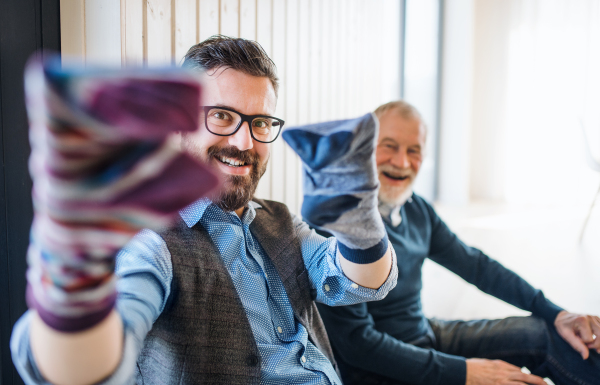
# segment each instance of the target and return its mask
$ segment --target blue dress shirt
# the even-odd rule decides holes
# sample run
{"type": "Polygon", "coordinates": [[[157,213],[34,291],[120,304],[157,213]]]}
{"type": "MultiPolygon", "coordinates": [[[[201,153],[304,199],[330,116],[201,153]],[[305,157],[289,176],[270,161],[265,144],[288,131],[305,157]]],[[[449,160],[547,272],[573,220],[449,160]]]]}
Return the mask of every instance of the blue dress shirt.
{"type": "MultiPolygon", "coordinates": [[[[250,231],[249,227],[261,206],[251,201],[240,219],[234,212],[225,212],[206,199],[201,199],[180,212],[181,217],[190,228],[199,222],[206,230],[219,251],[244,307],[261,356],[261,384],[342,384],[330,362],[308,339],[308,332],[294,317],[292,308],[282,282],[272,263],[250,231]]],[[[123,248],[117,257],[116,271],[119,276],[117,308],[125,324],[125,341],[122,361],[116,371],[102,383],[107,385],[134,383],[134,368],[145,337],[163,310],[169,295],[173,274],[170,254],[164,241],[157,233],[147,229],[142,231],[123,248]]],[[[394,253],[391,273],[385,283],[377,290],[361,287],[345,277],[339,264],[337,243],[333,238],[327,239],[317,234],[298,218],[294,217],[294,224],[311,284],[317,295],[316,301],[330,305],[346,305],[382,299],[396,285],[397,267],[394,253]]],[[[11,343],[14,362],[26,384],[46,384],[35,365],[29,345],[30,312],[27,312],[15,326],[11,343]]]]}

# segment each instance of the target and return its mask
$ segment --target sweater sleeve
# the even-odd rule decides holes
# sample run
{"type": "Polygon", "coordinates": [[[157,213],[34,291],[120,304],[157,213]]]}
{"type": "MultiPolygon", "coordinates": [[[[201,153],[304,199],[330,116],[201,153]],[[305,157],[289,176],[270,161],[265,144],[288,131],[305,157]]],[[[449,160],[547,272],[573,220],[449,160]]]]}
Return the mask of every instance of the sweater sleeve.
{"type": "Polygon", "coordinates": [[[369,314],[367,304],[363,303],[354,305],[339,307],[334,307],[318,304],[319,311],[328,331],[328,335],[335,349],[339,359],[350,365],[391,378],[412,384],[457,385],[464,385],[466,380],[466,364],[464,358],[441,353],[434,350],[417,347],[398,340],[385,333],[376,330],[372,316],[369,314]]]}
{"type": "Polygon", "coordinates": [[[526,311],[530,311],[534,315],[543,318],[548,324],[553,325],[556,316],[563,309],[546,299],[542,291],[533,287],[517,274],[486,255],[478,249],[465,245],[447,226],[437,215],[432,207],[425,203],[429,215],[431,219],[432,229],[429,258],[453,272],[482,291],[526,311]]]}

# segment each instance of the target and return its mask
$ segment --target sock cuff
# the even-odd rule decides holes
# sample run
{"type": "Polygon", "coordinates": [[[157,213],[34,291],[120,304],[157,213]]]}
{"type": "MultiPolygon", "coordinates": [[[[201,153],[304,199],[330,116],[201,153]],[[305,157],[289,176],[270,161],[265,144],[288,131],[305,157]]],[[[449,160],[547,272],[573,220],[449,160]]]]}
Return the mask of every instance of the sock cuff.
{"type": "Polygon", "coordinates": [[[338,246],[339,250],[343,257],[351,262],[359,264],[367,264],[375,262],[383,257],[387,251],[388,247],[388,239],[387,232],[384,232],[384,236],[378,243],[371,247],[367,249],[357,249],[351,248],[342,243],[343,242],[338,241],[338,246]]]}
{"type": "Polygon", "coordinates": [[[116,291],[112,293],[106,298],[103,299],[103,306],[83,315],[73,316],[72,317],[59,315],[45,308],[36,298],[30,285],[28,285],[26,291],[26,298],[29,309],[35,309],[40,317],[46,325],[60,332],[69,333],[79,332],[91,328],[105,319],[110,314],[116,303],[116,291]]]}

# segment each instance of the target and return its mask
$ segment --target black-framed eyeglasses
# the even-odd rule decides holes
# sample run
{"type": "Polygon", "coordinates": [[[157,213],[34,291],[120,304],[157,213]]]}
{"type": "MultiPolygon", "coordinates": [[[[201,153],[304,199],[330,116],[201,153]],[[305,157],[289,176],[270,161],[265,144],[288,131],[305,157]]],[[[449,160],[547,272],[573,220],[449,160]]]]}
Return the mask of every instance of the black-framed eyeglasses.
{"type": "Polygon", "coordinates": [[[271,143],[278,137],[285,122],[277,118],[265,115],[246,115],[229,108],[216,106],[203,106],[205,128],[214,135],[223,136],[229,136],[235,134],[240,128],[243,122],[247,122],[249,126],[252,138],[259,142],[266,143],[271,143]]]}

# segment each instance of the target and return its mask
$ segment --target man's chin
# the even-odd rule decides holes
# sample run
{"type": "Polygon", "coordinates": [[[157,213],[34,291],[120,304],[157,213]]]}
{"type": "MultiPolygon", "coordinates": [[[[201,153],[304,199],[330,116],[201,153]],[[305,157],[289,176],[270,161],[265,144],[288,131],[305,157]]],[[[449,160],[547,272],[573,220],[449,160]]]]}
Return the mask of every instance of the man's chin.
{"type": "Polygon", "coordinates": [[[412,183],[410,185],[404,188],[400,189],[394,189],[392,188],[388,189],[384,188],[380,188],[379,195],[379,201],[393,207],[400,206],[404,204],[413,194],[412,183]]]}
{"type": "Polygon", "coordinates": [[[221,189],[211,199],[216,205],[225,211],[233,211],[245,207],[252,198],[257,187],[258,182],[258,178],[254,179],[252,175],[222,175],[223,179],[223,183],[221,189]]]}

